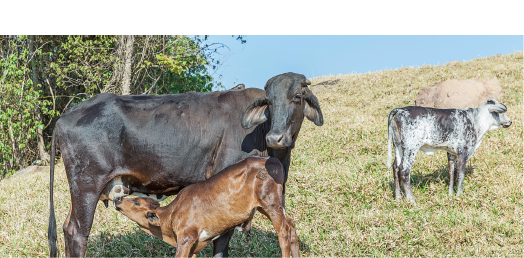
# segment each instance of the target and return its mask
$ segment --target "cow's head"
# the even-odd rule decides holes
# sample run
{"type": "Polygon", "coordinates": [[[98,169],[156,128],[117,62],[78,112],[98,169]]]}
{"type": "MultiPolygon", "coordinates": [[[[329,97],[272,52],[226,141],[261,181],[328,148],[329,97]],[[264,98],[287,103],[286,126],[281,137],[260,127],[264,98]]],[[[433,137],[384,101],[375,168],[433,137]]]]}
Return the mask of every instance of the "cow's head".
{"type": "Polygon", "coordinates": [[[157,215],[157,208],[161,207],[157,201],[150,198],[139,197],[137,198],[116,198],[114,202],[117,210],[127,217],[134,221],[142,227],[146,228],[150,228],[150,226],[160,226],[160,221],[157,215]]]}
{"type": "Polygon", "coordinates": [[[507,107],[504,105],[498,102],[494,99],[489,99],[486,103],[481,106],[484,106],[489,112],[490,116],[488,116],[488,121],[489,119],[490,126],[488,130],[492,130],[497,129],[501,127],[507,128],[508,127],[512,124],[512,122],[507,116],[505,112],[507,111],[507,107]]]}
{"type": "Polygon", "coordinates": [[[323,125],[323,116],[317,99],[308,87],[311,83],[304,75],[293,73],[285,73],[269,79],[265,86],[266,96],[255,100],[248,106],[244,113],[242,120],[242,127],[248,129],[259,124],[264,122],[271,117],[271,128],[266,137],[267,146],[271,148],[285,148],[292,147],[301,126],[304,116],[318,126],[323,125]]]}

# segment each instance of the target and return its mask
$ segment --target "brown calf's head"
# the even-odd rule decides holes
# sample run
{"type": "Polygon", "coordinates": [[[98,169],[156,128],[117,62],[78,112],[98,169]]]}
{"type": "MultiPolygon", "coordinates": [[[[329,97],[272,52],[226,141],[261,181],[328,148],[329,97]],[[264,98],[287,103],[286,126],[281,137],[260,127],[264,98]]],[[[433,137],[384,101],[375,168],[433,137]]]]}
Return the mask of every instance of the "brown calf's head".
{"type": "Polygon", "coordinates": [[[265,86],[266,96],[255,100],[251,103],[245,111],[242,120],[242,124],[243,128],[248,129],[264,122],[269,118],[271,119],[271,128],[266,137],[267,147],[279,149],[293,147],[297,135],[302,123],[304,116],[318,126],[323,125],[323,116],[318,101],[316,97],[307,86],[312,83],[303,75],[294,73],[285,73],[269,79],[265,86]]]}
{"type": "Polygon", "coordinates": [[[115,199],[115,205],[118,211],[119,211],[124,215],[137,223],[141,226],[147,228],[151,226],[160,226],[160,221],[157,215],[157,209],[161,206],[156,200],[149,198],[140,197],[136,198],[119,198],[115,199]]]}

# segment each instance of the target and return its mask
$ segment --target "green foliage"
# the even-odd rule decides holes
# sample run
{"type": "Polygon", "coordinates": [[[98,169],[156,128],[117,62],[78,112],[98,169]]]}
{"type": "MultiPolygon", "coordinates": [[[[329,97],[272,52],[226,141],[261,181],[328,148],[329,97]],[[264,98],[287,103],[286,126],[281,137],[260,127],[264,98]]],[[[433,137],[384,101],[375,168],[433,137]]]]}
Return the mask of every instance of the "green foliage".
{"type": "MultiPolygon", "coordinates": [[[[102,92],[121,94],[124,81],[124,70],[126,47],[123,36],[35,36],[31,37],[23,36],[0,36],[0,112],[0,172],[0,179],[38,159],[36,129],[43,130],[44,147],[49,148],[52,131],[59,115],[74,105],[102,92]],[[30,38],[34,39],[34,50],[31,54],[29,50],[30,38]],[[35,116],[39,112],[42,120],[38,122],[35,116]],[[37,79],[38,85],[33,85],[33,78],[37,79]]],[[[214,80],[211,74],[221,64],[216,58],[219,49],[227,46],[219,43],[210,43],[207,36],[141,36],[125,37],[132,39],[130,90],[131,94],[175,94],[189,91],[208,92],[214,88],[221,89],[222,85],[214,80]]],[[[243,44],[245,40],[240,35],[237,39],[243,44]]]]}
{"type": "MultiPolygon", "coordinates": [[[[18,51],[18,42],[14,41],[7,42],[11,48],[4,51],[5,57],[0,59],[0,71],[4,71],[0,74],[0,91],[3,95],[0,99],[0,162],[2,165],[3,177],[8,176],[22,166],[26,166],[34,154],[36,133],[37,128],[44,129],[44,123],[35,120],[35,108],[40,108],[42,113],[47,115],[54,116],[59,114],[53,110],[49,110],[50,101],[41,98],[42,94],[42,90],[36,90],[30,77],[31,70],[28,68],[29,52],[26,47],[18,51]]],[[[20,40],[25,39],[21,37],[20,40]]]]}
{"type": "Polygon", "coordinates": [[[62,88],[66,94],[75,94],[80,92],[92,96],[98,94],[100,86],[108,83],[112,74],[111,68],[115,59],[113,52],[115,36],[95,36],[86,38],[85,36],[57,36],[59,37],[42,38],[40,43],[50,42],[53,48],[47,48],[46,52],[40,54],[49,60],[47,73],[49,77],[53,78],[57,88],[62,88]],[[66,90],[72,88],[71,92],[66,90]]]}
{"type": "Polygon", "coordinates": [[[214,86],[219,89],[223,87],[219,82],[214,82],[208,67],[212,70],[216,69],[220,61],[213,59],[219,49],[225,46],[221,44],[213,44],[207,43],[207,37],[202,37],[198,36],[192,37],[178,35],[176,36],[144,36],[136,37],[136,46],[135,51],[142,61],[139,67],[133,67],[135,71],[142,70],[147,77],[139,73],[134,73],[132,93],[138,94],[145,92],[153,94],[175,94],[189,91],[206,92],[211,91],[214,86]],[[154,46],[155,55],[148,55],[149,49],[154,46]]]}

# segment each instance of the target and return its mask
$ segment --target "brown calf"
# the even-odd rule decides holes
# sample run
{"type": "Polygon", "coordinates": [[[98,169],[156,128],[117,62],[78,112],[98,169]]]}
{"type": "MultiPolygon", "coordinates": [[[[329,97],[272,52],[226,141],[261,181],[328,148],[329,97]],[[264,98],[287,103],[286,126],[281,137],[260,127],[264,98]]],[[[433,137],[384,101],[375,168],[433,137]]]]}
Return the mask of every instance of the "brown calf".
{"type": "Polygon", "coordinates": [[[226,168],[208,180],[185,187],[169,205],[161,207],[157,201],[150,198],[115,198],[115,205],[120,212],[132,220],[138,223],[144,231],[156,237],[177,248],[176,257],[183,257],[194,256],[210,242],[216,239],[221,235],[237,227],[245,228],[249,227],[255,211],[258,210],[270,219],[277,233],[283,257],[299,257],[298,239],[296,233],[293,220],[285,214],[282,197],[284,175],[283,166],[277,158],[250,157],[226,168]]]}

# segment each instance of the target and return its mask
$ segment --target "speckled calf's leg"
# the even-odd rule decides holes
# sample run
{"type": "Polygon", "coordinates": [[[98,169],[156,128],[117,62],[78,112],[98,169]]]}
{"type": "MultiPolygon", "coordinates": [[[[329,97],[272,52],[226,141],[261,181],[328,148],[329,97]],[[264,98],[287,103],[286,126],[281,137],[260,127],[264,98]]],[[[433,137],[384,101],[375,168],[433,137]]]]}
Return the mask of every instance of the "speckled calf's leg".
{"type": "Polygon", "coordinates": [[[457,195],[459,195],[463,194],[463,184],[465,175],[466,163],[467,159],[467,155],[461,155],[459,154],[457,158],[456,165],[456,169],[458,173],[458,180],[457,191],[457,195]]]}
{"type": "Polygon", "coordinates": [[[395,157],[392,167],[393,171],[394,179],[395,195],[395,199],[398,200],[402,199],[401,191],[400,187],[399,176],[399,169],[397,165],[397,157],[395,157]]]}
{"type": "Polygon", "coordinates": [[[454,193],[454,184],[456,171],[456,167],[455,163],[456,157],[451,155],[450,153],[447,153],[449,173],[449,194],[451,197],[454,193]]]}
{"type": "Polygon", "coordinates": [[[402,183],[405,195],[407,200],[411,202],[412,204],[416,204],[411,188],[410,183],[410,171],[414,163],[416,154],[416,151],[406,150],[404,150],[404,155],[403,155],[401,160],[399,169],[400,171],[400,178],[402,181],[402,183]]]}

